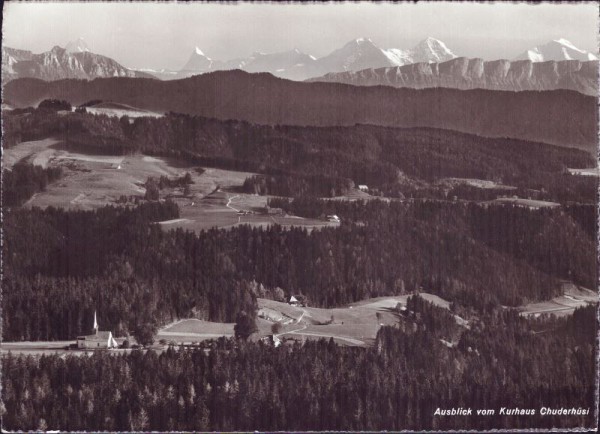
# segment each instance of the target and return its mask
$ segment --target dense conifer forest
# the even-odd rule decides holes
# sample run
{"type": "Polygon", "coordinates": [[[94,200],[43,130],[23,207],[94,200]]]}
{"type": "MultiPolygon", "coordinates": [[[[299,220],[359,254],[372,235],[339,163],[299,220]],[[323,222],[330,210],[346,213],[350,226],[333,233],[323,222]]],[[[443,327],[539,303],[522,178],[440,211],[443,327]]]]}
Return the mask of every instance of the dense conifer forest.
{"type": "Polygon", "coordinates": [[[60,178],[63,170],[59,167],[42,168],[41,166],[36,166],[22,162],[19,162],[12,167],[12,170],[3,170],[2,175],[2,202],[4,207],[17,206],[21,205],[37,192],[45,190],[46,186],[60,178]]]}
{"type": "Polygon", "coordinates": [[[415,300],[411,306],[421,314],[419,321],[407,323],[406,327],[382,327],[373,346],[369,349],[341,347],[325,340],[275,348],[266,344],[221,339],[205,349],[188,350],[171,347],[162,353],[138,350],[120,356],[98,351],[90,356],[53,355],[34,357],[6,355],[2,357],[3,425],[5,429],[40,429],[122,431],[199,431],[400,430],[525,428],[559,428],[593,426],[594,420],[595,333],[595,307],[580,309],[567,319],[525,320],[513,312],[498,311],[482,316],[480,324],[465,330],[457,346],[449,348],[438,340],[447,333],[443,310],[415,300]],[[495,409],[494,416],[434,416],[437,409],[459,408],[495,409]],[[567,416],[541,415],[542,408],[583,409],[585,414],[567,416]],[[500,415],[501,408],[534,409],[535,416],[500,415]]]}

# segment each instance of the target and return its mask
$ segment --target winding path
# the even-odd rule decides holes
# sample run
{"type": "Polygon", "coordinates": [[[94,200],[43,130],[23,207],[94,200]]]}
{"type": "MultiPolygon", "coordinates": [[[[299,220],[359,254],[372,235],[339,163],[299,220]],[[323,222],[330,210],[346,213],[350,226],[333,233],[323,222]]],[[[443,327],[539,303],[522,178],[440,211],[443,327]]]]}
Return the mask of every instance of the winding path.
{"type": "Polygon", "coordinates": [[[238,197],[239,197],[239,195],[235,195],[235,196],[230,197],[227,202],[226,207],[236,212],[239,212],[240,210],[233,207],[231,205],[232,200],[238,197]]]}

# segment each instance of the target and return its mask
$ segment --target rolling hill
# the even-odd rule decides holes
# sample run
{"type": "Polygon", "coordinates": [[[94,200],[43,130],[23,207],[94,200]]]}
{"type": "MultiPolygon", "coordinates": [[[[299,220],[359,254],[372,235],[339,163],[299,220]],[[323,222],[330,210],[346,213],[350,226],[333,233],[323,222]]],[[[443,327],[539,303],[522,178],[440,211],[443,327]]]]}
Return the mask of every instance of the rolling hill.
{"type": "Polygon", "coordinates": [[[598,106],[595,98],[564,90],[539,92],[533,91],[514,92],[483,90],[461,90],[440,88],[420,90],[379,86],[371,87],[359,87],[336,83],[311,83],[283,80],[266,73],[252,74],[237,70],[211,73],[180,80],[164,81],[118,77],[92,80],[62,80],[53,82],[31,79],[12,80],[5,86],[4,95],[5,101],[15,107],[32,106],[47,98],[64,99],[73,104],[81,104],[94,99],[117,102],[156,112],[177,112],[221,119],[237,119],[259,124],[276,125],[344,126],[362,124],[402,127],[430,127],[448,129],[490,137],[509,137],[591,150],[596,148],[598,106]]]}

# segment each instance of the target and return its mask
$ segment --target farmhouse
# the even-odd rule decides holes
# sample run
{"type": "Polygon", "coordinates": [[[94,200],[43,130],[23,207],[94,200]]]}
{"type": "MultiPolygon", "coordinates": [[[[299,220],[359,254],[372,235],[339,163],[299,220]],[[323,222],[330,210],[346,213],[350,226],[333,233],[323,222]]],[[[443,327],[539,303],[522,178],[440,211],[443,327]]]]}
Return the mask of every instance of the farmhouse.
{"type": "Polygon", "coordinates": [[[336,215],[328,215],[327,218],[328,221],[331,222],[340,223],[340,218],[336,215]]]}
{"type": "Polygon", "coordinates": [[[274,333],[271,337],[271,341],[273,346],[277,348],[278,347],[282,344],[282,342],[280,338],[276,335],[274,333]]]}
{"type": "Polygon", "coordinates": [[[306,297],[303,295],[292,295],[287,303],[292,306],[300,306],[305,307],[306,305],[306,297]]]}
{"type": "Polygon", "coordinates": [[[112,331],[99,331],[99,329],[96,317],[96,311],[94,314],[94,333],[90,335],[80,336],[77,337],[77,347],[84,349],[95,349],[112,348],[116,348],[118,345],[116,341],[112,335],[112,331]]]}
{"type": "Polygon", "coordinates": [[[367,192],[368,192],[369,189],[367,185],[361,184],[357,186],[360,191],[367,192]]]}

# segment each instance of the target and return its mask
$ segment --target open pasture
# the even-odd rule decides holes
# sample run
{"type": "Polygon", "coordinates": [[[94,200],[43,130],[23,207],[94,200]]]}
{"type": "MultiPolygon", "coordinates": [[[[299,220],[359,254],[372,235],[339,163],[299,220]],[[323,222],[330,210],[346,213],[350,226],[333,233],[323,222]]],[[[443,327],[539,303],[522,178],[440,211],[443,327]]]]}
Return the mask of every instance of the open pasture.
{"type": "Polygon", "coordinates": [[[99,103],[92,106],[86,107],[86,111],[91,114],[98,115],[105,115],[113,117],[120,117],[127,116],[131,118],[142,117],[161,117],[165,114],[141,109],[124,104],[111,102],[102,102],[104,103],[99,103]]]}
{"type": "Polygon", "coordinates": [[[444,178],[439,181],[439,184],[448,186],[453,187],[459,185],[465,185],[477,188],[486,189],[494,189],[511,190],[515,190],[517,187],[506,185],[499,183],[493,181],[480,179],[470,178],[444,178]]]}
{"type": "Polygon", "coordinates": [[[530,199],[518,198],[498,198],[488,203],[497,204],[510,204],[515,205],[521,207],[533,209],[548,208],[553,208],[558,207],[561,205],[555,202],[535,200],[530,199]]]}
{"type": "Polygon", "coordinates": [[[27,202],[26,206],[36,206],[44,208],[50,206],[72,209],[92,209],[115,203],[122,196],[131,196],[143,198],[145,192],[144,183],[148,177],[171,176],[178,175],[179,171],[171,167],[163,160],[146,161],[144,157],[137,155],[116,157],[112,156],[93,156],[60,150],[46,150],[43,155],[47,165],[59,166],[63,167],[63,177],[47,187],[46,191],[38,193],[27,202]]]}
{"type": "Polygon", "coordinates": [[[330,198],[325,198],[328,200],[341,200],[345,201],[370,200],[375,199],[386,200],[378,196],[373,196],[366,192],[358,189],[354,188],[346,194],[342,196],[338,196],[330,198]]]}
{"type": "Polygon", "coordinates": [[[42,161],[34,162],[36,157],[41,154],[47,152],[49,148],[59,143],[58,139],[48,138],[43,140],[24,142],[10,148],[3,149],[2,156],[2,168],[10,170],[18,161],[27,161],[46,167],[42,161]]]}
{"type": "Polygon", "coordinates": [[[572,175],[581,176],[585,176],[600,177],[600,167],[593,167],[595,168],[575,169],[570,169],[572,168],[567,169],[570,174],[572,175]]]}
{"type": "Polygon", "coordinates": [[[231,173],[235,179],[239,177],[239,172],[230,172],[217,169],[207,169],[209,180],[203,180],[204,174],[199,176],[199,189],[205,191],[213,187],[217,189],[202,196],[194,191],[194,185],[192,185],[192,198],[179,197],[174,200],[179,205],[181,220],[177,221],[161,222],[161,226],[166,229],[181,228],[187,230],[199,231],[214,228],[230,228],[242,225],[248,225],[256,227],[265,227],[275,224],[288,227],[295,226],[304,227],[310,230],[316,228],[330,226],[334,227],[340,224],[314,219],[309,219],[281,214],[273,215],[264,212],[268,197],[249,194],[228,192],[221,189],[217,177],[222,177],[231,173]],[[218,171],[218,175],[214,173],[218,171]]]}
{"type": "MultiPolygon", "coordinates": [[[[382,297],[354,303],[345,307],[328,309],[321,308],[292,306],[286,303],[265,299],[258,299],[259,309],[259,315],[265,318],[264,321],[273,323],[278,322],[283,325],[278,337],[291,337],[297,339],[310,339],[333,338],[340,344],[356,346],[367,346],[372,345],[380,327],[387,325],[396,325],[399,321],[399,316],[393,310],[399,302],[405,305],[409,295],[382,297]]],[[[437,296],[426,293],[420,295],[439,306],[448,309],[450,303],[437,296]]],[[[457,318],[457,322],[464,321],[460,318],[457,318]]]]}
{"type": "Polygon", "coordinates": [[[179,343],[184,342],[198,342],[209,339],[215,339],[224,336],[229,337],[234,335],[234,324],[228,323],[221,323],[198,320],[199,319],[185,319],[174,322],[160,329],[157,335],[157,339],[164,339],[168,341],[174,341],[179,343]]]}
{"type": "Polygon", "coordinates": [[[573,314],[574,310],[579,307],[583,307],[589,304],[598,302],[598,294],[585,288],[579,287],[573,284],[566,284],[563,286],[564,294],[550,300],[536,303],[530,303],[522,307],[519,315],[529,317],[537,317],[543,314],[552,314],[558,316],[564,316],[573,314]]]}
{"type": "Polygon", "coordinates": [[[264,227],[276,224],[288,227],[295,226],[304,227],[309,230],[327,226],[335,227],[340,224],[314,219],[308,219],[282,214],[268,214],[264,211],[269,197],[239,192],[239,188],[247,178],[256,174],[248,172],[238,172],[213,168],[200,169],[179,160],[142,155],[121,155],[117,156],[86,154],[65,149],[59,141],[54,139],[26,142],[5,150],[3,167],[10,169],[17,161],[25,161],[44,167],[62,167],[63,177],[47,187],[45,191],[36,193],[24,206],[45,208],[49,206],[68,209],[90,210],[111,204],[117,204],[121,197],[143,199],[145,192],[144,184],[149,177],[157,178],[164,176],[171,178],[180,177],[189,172],[193,182],[188,195],[184,197],[182,188],[166,188],[160,191],[161,199],[170,199],[176,202],[180,209],[180,218],[159,223],[166,230],[181,228],[186,230],[199,231],[214,228],[230,228],[241,225],[264,227]]]}

